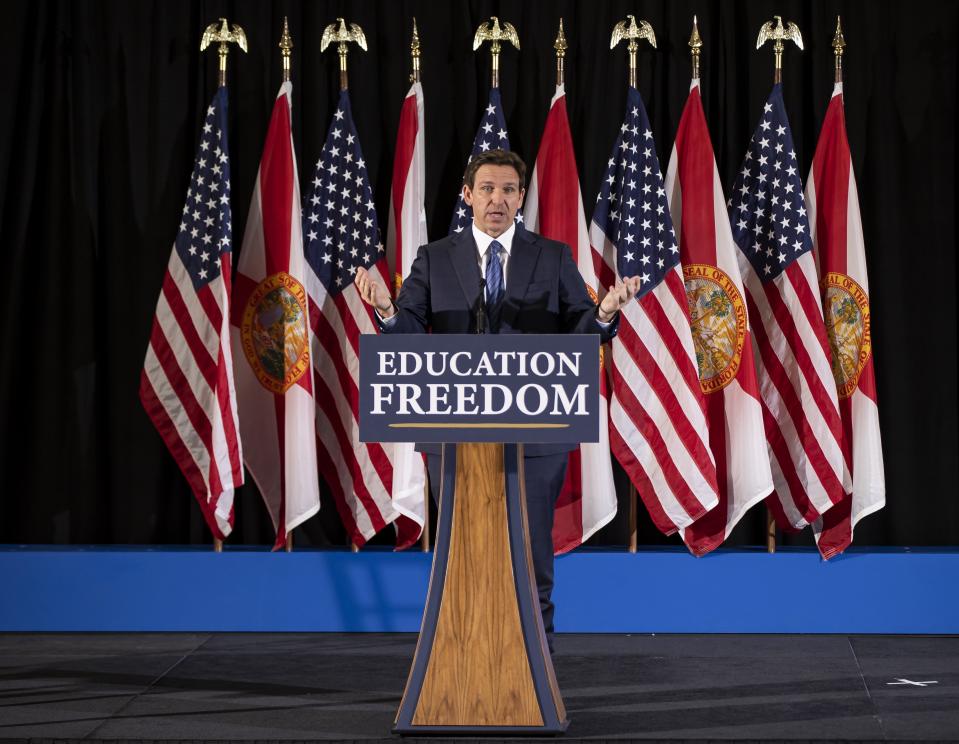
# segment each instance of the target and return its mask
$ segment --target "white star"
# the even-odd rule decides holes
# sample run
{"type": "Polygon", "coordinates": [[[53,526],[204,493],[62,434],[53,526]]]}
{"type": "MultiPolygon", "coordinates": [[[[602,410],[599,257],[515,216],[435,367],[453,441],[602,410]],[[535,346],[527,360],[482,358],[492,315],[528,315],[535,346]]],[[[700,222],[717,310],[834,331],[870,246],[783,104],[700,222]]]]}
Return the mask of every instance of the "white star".
{"type": "Polygon", "coordinates": [[[767,120],[763,120],[763,121],[760,126],[764,131],[768,131],[771,125],[767,120]]]}
{"type": "Polygon", "coordinates": [[[768,139],[764,138],[760,140],[759,144],[764,148],[768,147],[769,141],[768,139]]]}
{"type": "Polygon", "coordinates": [[[628,252],[624,253],[624,259],[628,262],[632,262],[634,259],[634,254],[631,252],[628,252]]]}
{"type": "Polygon", "coordinates": [[[338,109],[335,113],[335,118],[338,120],[342,120],[344,115],[344,113],[342,110],[338,109]]]}
{"type": "Polygon", "coordinates": [[[770,113],[772,110],[772,105],[767,102],[764,106],[764,113],[770,113]]]}

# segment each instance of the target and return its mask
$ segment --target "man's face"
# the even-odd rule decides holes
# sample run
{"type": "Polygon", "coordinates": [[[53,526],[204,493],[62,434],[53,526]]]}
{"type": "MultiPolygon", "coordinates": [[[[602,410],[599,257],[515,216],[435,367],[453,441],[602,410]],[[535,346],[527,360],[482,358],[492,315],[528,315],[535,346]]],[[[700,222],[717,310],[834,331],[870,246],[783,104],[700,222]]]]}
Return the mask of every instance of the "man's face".
{"type": "Polygon", "coordinates": [[[519,175],[513,167],[508,165],[487,165],[480,166],[475,175],[473,187],[464,184],[463,193],[465,202],[472,207],[475,225],[483,232],[495,238],[504,233],[514,222],[517,210],[521,207],[525,192],[520,186],[519,175]]]}

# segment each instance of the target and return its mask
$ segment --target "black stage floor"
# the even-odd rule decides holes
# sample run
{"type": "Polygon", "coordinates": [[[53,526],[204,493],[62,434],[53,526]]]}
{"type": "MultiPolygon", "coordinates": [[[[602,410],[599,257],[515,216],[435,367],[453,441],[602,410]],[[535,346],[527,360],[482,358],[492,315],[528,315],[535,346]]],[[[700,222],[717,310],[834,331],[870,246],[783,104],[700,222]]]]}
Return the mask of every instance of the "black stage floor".
{"type": "MultiPolygon", "coordinates": [[[[0,740],[107,740],[276,741],[388,739],[414,649],[414,634],[267,634],[179,633],[169,634],[0,634],[0,740]]],[[[559,635],[555,666],[572,725],[562,741],[589,740],[808,740],[959,740],[959,637],[767,635],[559,635]]]]}

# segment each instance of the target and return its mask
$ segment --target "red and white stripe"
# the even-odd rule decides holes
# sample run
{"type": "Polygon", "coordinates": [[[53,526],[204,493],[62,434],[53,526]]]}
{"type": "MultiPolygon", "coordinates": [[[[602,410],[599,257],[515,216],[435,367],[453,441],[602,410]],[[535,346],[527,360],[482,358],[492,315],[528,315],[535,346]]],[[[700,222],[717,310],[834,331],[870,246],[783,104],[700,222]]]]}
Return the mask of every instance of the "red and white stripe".
{"type": "MultiPolygon", "coordinates": [[[[708,430],[692,339],[682,271],[679,264],[667,273],[659,285],[636,302],[629,303],[621,312],[619,332],[612,342],[610,432],[612,452],[629,476],[657,528],[669,535],[692,524],[719,503],[715,464],[708,442],[708,430]]],[[[595,222],[590,223],[590,240],[600,283],[610,287],[618,278],[615,267],[615,246],[595,222]]]]}
{"type": "MultiPolygon", "coordinates": [[[[395,291],[398,292],[413,263],[418,247],[428,242],[425,209],[425,162],[424,101],[421,83],[415,82],[408,92],[401,109],[395,156],[387,238],[387,257],[389,264],[395,267],[395,291]]],[[[426,470],[422,455],[414,451],[414,443],[398,443],[393,445],[394,457],[392,492],[393,506],[400,515],[394,523],[397,533],[397,549],[404,549],[419,540],[426,518],[427,503],[425,494],[426,470]]]]}
{"type": "MultiPolygon", "coordinates": [[[[361,442],[359,438],[358,409],[359,403],[359,338],[361,334],[378,332],[371,313],[353,284],[332,296],[309,268],[308,290],[311,306],[311,323],[314,336],[312,357],[316,395],[316,427],[319,465],[334,495],[341,519],[354,545],[360,547],[397,517],[399,513],[392,504],[390,493],[393,480],[393,446],[387,443],[361,442]]],[[[368,270],[375,279],[386,284],[389,275],[384,258],[368,270]]]]}
{"type": "Polygon", "coordinates": [[[197,292],[177,252],[173,249],[160,295],[140,383],[140,397],[147,412],[190,485],[211,532],[220,540],[232,532],[234,491],[244,481],[229,328],[231,262],[229,252],[221,253],[220,276],[197,292]]]}
{"type": "MultiPolygon", "coordinates": [[[[564,86],[557,84],[524,205],[524,223],[530,230],[570,245],[583,277],[595,300],[601,289],[594,269],[573,146],[569,127],[564,86]]],[[[568,552],[581,544],[615,517],[617,506],[609,444],[608,419],[608,389],[605,369],[601,369],[599,410],[600,434],[599,443],[585,443],[570,454],[566,478],[556,506],[553,533],[554,550],[557,554],[568,552]]]]}
{"type": "MultiPolygon", "coordinates": [[[[680,532],[691,553],[702,555],[721,545],[746,511],[772,491],[773,484],[766,444],[748,320],[747,316],[744,344],[737,374],[726,386],[711,392],[704,389],[710,444],[716,463],[720,505],[680,532]]],[[[680,122],[666,175],[665,186],[684,266],[698,264],[717,268],[725,274],[743,299],[744,289],[737,260],[738,250],[734,242],[702,104],[698,79],[694,79],[680,122]]]]}
{"type": "MultiPolygon", "coordinates": [[[[858,195],[845,126],[842,83],[836,83],[823,124],[806,189],[806,197],[810,225],[820,278],[831,272],[847,275],[863,290],[868,304],[869,287],[858,195]]],[[[885,506],[885,485],[873,358],[870,350],[851,395],[838,399],[843,435],[844,454],[851,467],[852,487],[839,504],[814,523],[814,534],[823,557],[828,558],[845,550],[852,542],[856,522],[885,506]]]]}
{"type": "Polygon", "coordinates": [[[794,261],[776,279],[764,284],[741,250],[738,260],[745,285],[768,450],[776,492],[765,500],[781,529],[800,530],[841,500],[848,473],[845,469],[840,446],[841,434],[836,388],[830,365],[830,354],[817,287],[816,271],[813,253],[807,252],[794,261]]]}
{"type": "MultiPolygon", "coordinates": [[[[284,545],[289,532],[320,510],[314,425],[314,390],[309,374],[305,374],[282,394],[276,394],[261,384],[245,355],[238,355],[235,361],[235,373],[241,418],[241,431],[245,444],[245,462],[261,493],[276,530],[276,548],[284,545]]],[[[291,83],[284,81],[277,96],[270,121],[251,204],[238,266],[233,325],[234,344],[241,348],[240,320],[248,297],[261,281],[282,271],[305,286],[306,282],[301,223],[299,183],[291,130],[291,83]]],[[[299,330],[308,336],[309,328],[303,317],[305,327],[299,330]]]]}

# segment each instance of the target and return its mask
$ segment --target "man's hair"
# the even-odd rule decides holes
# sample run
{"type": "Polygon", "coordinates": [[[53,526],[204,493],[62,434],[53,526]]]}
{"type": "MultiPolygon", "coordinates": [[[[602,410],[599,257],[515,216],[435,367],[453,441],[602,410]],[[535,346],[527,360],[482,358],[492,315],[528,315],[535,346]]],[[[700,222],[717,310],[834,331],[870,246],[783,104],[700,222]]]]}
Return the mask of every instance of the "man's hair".
{"type": "Polygon", "coordinates": [[[525,188],[525,182],[526,166],[523,160],[514,152],[500,149],[492,149],[480,153],[471,159],[468,164],[463,179],[463,184],[473,190],[476,171],[484,165],[510,166],[518,173],[520,189],[525,188]]]}

